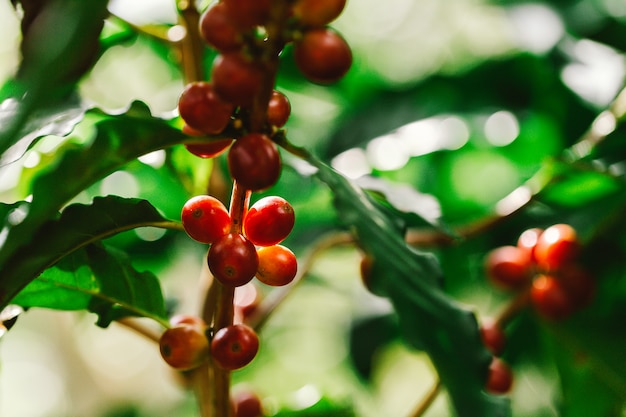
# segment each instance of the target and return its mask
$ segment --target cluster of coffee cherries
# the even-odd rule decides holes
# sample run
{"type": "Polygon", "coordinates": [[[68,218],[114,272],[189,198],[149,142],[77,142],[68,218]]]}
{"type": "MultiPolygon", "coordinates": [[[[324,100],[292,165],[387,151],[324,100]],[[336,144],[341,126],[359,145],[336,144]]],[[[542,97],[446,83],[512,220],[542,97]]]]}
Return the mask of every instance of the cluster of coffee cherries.
{"type": "MultiPolygon", "coordinates": [[[[507,291],[528,292],[528,301],[540,317],[552,322],[563,320],[584,307],[590,302],[595,291],[595,282],[592,275],[578,262],[582,247],[576,231],[569,224],[556,224],[544,229],[536,228],[528,229],[520,235],[516,245],[498,247],[490,252],[485,259],[486,274],[494,286],[507,291]]],[[[506,338],[503,328],[496,320],[485,319],[481,324],[481,336],[487,348],[496,356],[490,368],[488,387],[493,392],[504,393],[510,388],[512,379],[511,372],[507,365],[497,357],[504,349],[506,338]]]]}

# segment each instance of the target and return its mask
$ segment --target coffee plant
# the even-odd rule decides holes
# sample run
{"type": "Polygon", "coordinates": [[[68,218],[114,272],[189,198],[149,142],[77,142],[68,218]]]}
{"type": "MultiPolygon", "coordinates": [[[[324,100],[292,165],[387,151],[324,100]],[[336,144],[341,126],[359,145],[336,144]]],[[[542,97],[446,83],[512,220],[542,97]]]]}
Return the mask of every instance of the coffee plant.
{"type": "Polygon", "coordinates": [[[501,2],[487,1],[262,0],[158,1],[0,0],[0,31],[3,35],[0,100],[0,414],[10,416],[178,416],[223,417],[299,416],[624,417],[626,394],[626,88],[626,5],[618,1],[501,2]],[[37,366],[30,354],[48,358],[37,366]]]}

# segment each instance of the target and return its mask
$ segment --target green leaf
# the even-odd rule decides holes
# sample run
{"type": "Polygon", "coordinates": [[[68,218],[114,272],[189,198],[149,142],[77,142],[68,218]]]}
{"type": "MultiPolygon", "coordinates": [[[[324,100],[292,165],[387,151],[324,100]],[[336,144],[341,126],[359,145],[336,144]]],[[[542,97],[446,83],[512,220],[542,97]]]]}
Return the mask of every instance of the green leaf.
{"type": "Polygon", "coordinates": [[[98,325],[106,327],[114,320],[129,316],[149,317],[165,325],[167,324],[167,316],[164,301],[157,278],[149,272],[138,272],[132,266],[130,260],[123,252],[91,243],[83,249],[64,258],[54,267],[47,270],[17,295],[13,302],[24,307],[39,307],[63,310],[88,310],[99,315],[98,325]]]}
{"type": "Polygon", "coordinates": [[[363,191],[316,158],[309,156],[309,160],[318,170],[317,176],[331,188],[335,196],[336,209],[343,220],[353,233],[359,245],[375,259],[371,285],[375,292],[390,299],[399,318],[400,329],[406,341],[416,349],[423,349],[430,357],[450,395],[454,407],[459,417],[498,417],[511,415],[510,405],[507,399],[486,394],[483,389],[491,356],[481,341],[475,315],[446,295],[441,288],[442,273],[435,257],[430,254],[417,251],[407,245],[392,222],[372,204],[363,191]]]}
{"type": "MultiPolygon", "coordinates": [[[[5,304],[30,282],[45,270],[69,254],[92,243],[123,231],[145,226],[177,227],[176,224],[163,218],[151,204],[144,200],[128,199],[112,196],[106,197],[95,197],[91,205],[73,204],[65,208],[58,219],[48,221],[33,234],[27,244],[19,249],[4,265],[0,279],[0,298],[5,304]]],[[[22,202],[21,205],[2,206],[7,218],[15,217],[18,219],[33,206],[22,202]]]]}

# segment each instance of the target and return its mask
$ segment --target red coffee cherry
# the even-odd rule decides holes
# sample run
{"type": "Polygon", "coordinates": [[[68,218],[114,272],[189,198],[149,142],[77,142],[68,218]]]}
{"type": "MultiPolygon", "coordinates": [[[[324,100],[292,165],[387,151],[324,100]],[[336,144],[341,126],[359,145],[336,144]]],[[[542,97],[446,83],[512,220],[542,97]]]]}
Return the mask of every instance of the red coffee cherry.
{"type": "Polygon", "coordinates": [[[200,195],[190,199],[184,204],[181,214],[181,218],[184,229],[191,238],[199,242],[209,244],[229,232],[231,225],[231,220],[228,211],[224,205],[214,197],[206,195],[200,195]]]}
{"type": "Polygon", "coordinates": [[[238,106],[248,107],[252,105],[254,97],[260,89],[263,81],[263,72],[260,66],[254,62],[246,59],[240,53],[225,53],[217,56],[214,61],[212,69],[212,81],[216,94],[223,100],[238,106]]]}
{"type": "Polygon", "coordinates": [[[233,139],[224,139],[206,143],[190,144],[185,144],[186,149],[191,153],[199,157],[204,159],[213,158],[221,154],[227,150],[233,141],[233,139]]]}
{"type": "Polygon", "coordinates": [[[315,26],[319,27],[327,25],[338,17],[344,9],[347,0],[297,0],[293,7],[293,14],[302,26],[315,26]]]}
{"type": "Polygon", "coordinates": [[[228,158],[228,165],[231,176],[244,187],[253,191],[261,191],[275,184],[280,175],[281,167],[281,161],[279,152],[275,144],[266,135],[258,133],[251,133],[236,140],[229,151],[228,158]]]}
{"type": "Polygon", "coordinates": [[[502,328],[501,328],[494,319],[484,319],[480,327],[481,338],[486,348],[494,355],[499,356],[503,352],[506,341],[506,336],[502,328]]]}
{"type": "Polygon", "coordinates": [[[181,117],[190,128],[209,134],[217,134],[222,132],[228,124],[234,108],[232,104],[221,100],[215,92],[213,86],[209,83],[200,81],[188,84],[183,91],[179,99],[178,106],[179,112],[181,117]]]}
{"type": "Polygon", "coordinates": [[[202,364],[208,358],[209,348],[209,343],[205,334],[202,329],[195,325],[184,324],[180,324],[166,330],[162,335],[159,342],[161,354],[166,363],[178,370],[187,370],[195,368],[202,364]]]}
{"type": "Polygon", "coordinates": [[[290,115],[291,111],[291,106],[289,101],[287,97],[283,94],[275,90],[272,93],[270,100],[268,104],[267,115],[267,119],[269,124],[278,128],[283,127],[286,123],[290,115]]]}
{"type": "Polygon", "coordinates": [[[500,358],[494,357],[489,367],[487,379],[485,386],[485,390],[493,394],[505,394],[509,392],[512,386],[513,380],[513,376],[512,371],[508,365],[502,360],[500,358]]]}
{"type": "Polygon", "coordinates": [[[540,237],[543,232],[543,229],[537,228],[532,228],[524,231],[519,237],[517,243],[517,247],[525,251],[533,263],[534,261],[534,254],[535,248],[540,237]]]}
{"type": "Polygon", "coordinates": [[[208,253],[208,265],[210,270],[217,279],[224,285],[234,287],[242,286],[249,282],[255,275],[257,271],[259,262],[255,246],[247,239],[238,233],[229,233],[216,240],[211,246],[208,253]]]}
{"type": "Polygon", "coordinates": [[[329,84],[337,81],[345,75],[349,69],[352,63],[352,54],[350,48],[341,35],[329,28],[319,28],[305,31],[301,39],[297,40],[294,45],[294,57],[296,65],[306,78],[316,83],[323,84],[329,84]]]}
{"type": "Polygon", "coordinates": [[[221,52],[237,51],[242,48],[243,42],[242,34],[231,19],[228,13],[226,3],[220,2],[207,9],[201,16],[199,21],[201,35],[208,45],[221,52]]]}
{"type": "Polygon", "coordinates": [[[491,251],[488,255],[485,261],[485,268],[487,275],[491,280],[494,285],[506,290],[518,289],[526,285],[530,282],[532,269],[530,259],[525,251],[517,247],[511,246],[502,246],[491,251]]]}
{"type": "Polygon", "coordinates": [[[250,390],[236,391],[233,395],[232,401],[234,410],[234,417],[261,417],[264,415],[261,400],[257,394],[250,390]]]}
{"type": "Polygon", "coordinates": [[[267,285],[274,286],[283,286],[292,282],[296,275],[297,271],[297,261],[296,257],[292,251],[285,247],[280,245],[258,248],[259,266],[256,276],[258,280],[267,285]]]}
{"type": "Polygon", "coordinates": [[[243,324],[236,324],[219,329],[215,334],[211,342],[210,347],[211,354],[217,365],[226,370],[234,370],[242,368],[247,365],[253,360],[257,353],[259,348],[259,340],[255,331],[251,328],[243,324]]]}
{"type": "Polygon", "coordinates": [[[268,196],[259,200],[250,207],[243,221],[243,227],[246,237],[257,246],[270,246],[275,245],[283,241],[289,234],[293,228],[295,223],[295,214],[292,206],[283,198],[276,196],[268,196]]]}
{"type": "Polygon", "coordinates": [[[551,321],[557,321],[562,320],[570,316],[574,310],[574,305],[570,296],[559,280],[553,276],[547,275],[539,275],[534,279],[530,292],[530,298],[532,304],[539,315],[551,321]]]}
{"type": "Polygon", "coordinates": [[[236,25],[242,29],[250,29],[256,26],[260,26],[266,23],[269,17],[271,6],[271,0],[223,0],[229,15],[231,19],[236,25]]]}
{"type": "Polygon", "coordinates": [[[578,239],[576,231],[570,226],[566,224],[556,224],[548,228],[542,233],[537,242],[534,252],[535,260],[538,266],[547,271],[553,271],[573,262],[579,254],[581,250],[581,245],[578,239]]]}

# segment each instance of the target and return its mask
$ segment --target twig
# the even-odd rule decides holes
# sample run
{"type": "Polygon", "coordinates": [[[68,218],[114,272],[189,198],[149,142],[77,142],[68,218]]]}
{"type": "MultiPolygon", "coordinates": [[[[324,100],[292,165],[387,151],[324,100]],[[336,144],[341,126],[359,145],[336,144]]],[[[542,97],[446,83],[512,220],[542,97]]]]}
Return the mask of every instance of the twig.
{"type": "Polygon", "coordinates": [[[154,342],[158,343],[160,339],[161,333],[147,326],[136,319],[130,318],[123,318],[118,320],[117,319],[117,323],[137,333],[154,342]]]}
{"type": "Polygon", "coordinates": [[[430,407],[433,403],[439,394],[441,390],[442,386],[441,382],[438,378],[434,384],[431,388],[422,399],[410,416],[411,417],[422,417],[425,413],[430,407]]]}

